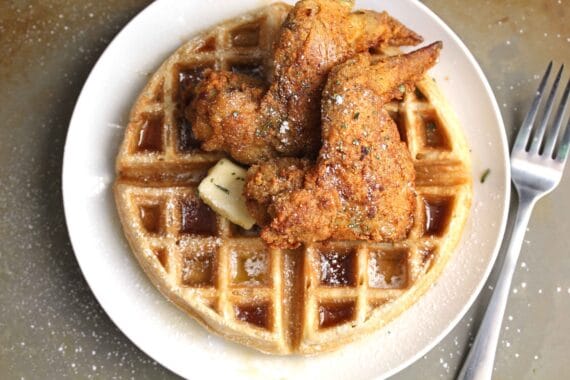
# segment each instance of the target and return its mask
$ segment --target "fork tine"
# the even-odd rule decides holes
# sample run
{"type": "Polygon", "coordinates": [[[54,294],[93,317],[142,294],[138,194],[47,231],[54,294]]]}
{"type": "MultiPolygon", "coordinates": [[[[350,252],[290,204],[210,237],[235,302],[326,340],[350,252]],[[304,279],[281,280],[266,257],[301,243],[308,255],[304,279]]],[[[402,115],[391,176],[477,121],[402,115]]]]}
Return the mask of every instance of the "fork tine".
{"type": "Polygon", "coordinates": [[[523,122],[521,126],[513,147],[513,151],[516,150],[526,150],[526,147],[532,126],[534,123],[547,80],[548,80],[552,66],[552,60],[548,65],[544,75],[543,76],[530,109],[523,122]]]}
{"type": "Polygon", "coordinates": [[[529,151],[532,155],[538,153],[542,144],[543,139],[548,122],[552,111],[554,99],[555,98],[558,87],[564,67],[564,65],[561,65],[551,89],[547,99],[544,111],[541,122],[539,126],[535,131],[533,135],[531,146],[529,151]]]}
{"type": "Polygon", "coordinates": [[[570,118],[567,123],[566,128],[564,135],[562,139],[558,150],[556,159],[560,162],[564,164],[565,164],[566,160],[567,160],[570,147],[570,118]]]}
{"type": "Polygon", "coordinates": [[[547,157],[552,157],[554,148],[559,134],[560,129],[562,125],[563,119],[566,109],[568,105],[568,100],[570,93],[570,80],[568,80],[555,117],[552,129],[546,139],[543,155],[547,157]]]}

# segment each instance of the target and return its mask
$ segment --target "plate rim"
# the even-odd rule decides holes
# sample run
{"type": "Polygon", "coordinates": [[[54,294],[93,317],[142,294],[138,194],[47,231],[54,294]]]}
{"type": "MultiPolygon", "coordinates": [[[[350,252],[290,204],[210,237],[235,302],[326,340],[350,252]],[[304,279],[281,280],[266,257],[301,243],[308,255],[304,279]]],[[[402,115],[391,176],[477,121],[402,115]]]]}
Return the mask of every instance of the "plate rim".
{"type": "MultiPolygon", "coordinates": [[[[502,164],[504,169],[506,185],[502,195],[504,199],[503,210],[498,228],[497,240],[493,243],[491,258],[487,264],[479,281],[474,290],[456,315],[445,328],[426,345],[416,353],[393,368],[384,373],[376,375],[377,378],[386,378],[394,375],[411,365],[441,342],[457,325],[471,307],[480,294],[496,263],[505,234],[508,218],[511,193],[511,176],[509,150],[509,145],[501,112],[496,98],[486,76],[474,56],[461,39],[439,16],[426,5],[417,0],[408,0],[413,4],[428,14],[460,48],[462,52],[476,71],[477,77],[483,86],[492,106],[495,120],[499,129],[500,143],[504,148],[502,164]]],[[[68,183],[72,181],[69,177],[69,142],[71,128],[74,124],[74,120],[78,118],[77,113],[78,106],[94,73],[120,38],[124,30],[130,27],[140,19],[142,15],[152,11],[166,1],[155,1],[145,7],[126,23],[105,48],[90,71],[77,98],[69,123],[64,146],[64,152],[62,160],[62,193],[65,221],[70,242],[81,272],[91,292],[102,309],[113,323],[136,347],[165,368],[182,377],[186,376],[164,362],[159,361],[129,333],[124,330],[116,319],[101,300],[101,295],[93,291],[92,280],[88,276],[80,258],[76,253],[80,245],[77,233],[72,233],[75,229],[70,221],[70,202],[69,187],[68,183]]]]}

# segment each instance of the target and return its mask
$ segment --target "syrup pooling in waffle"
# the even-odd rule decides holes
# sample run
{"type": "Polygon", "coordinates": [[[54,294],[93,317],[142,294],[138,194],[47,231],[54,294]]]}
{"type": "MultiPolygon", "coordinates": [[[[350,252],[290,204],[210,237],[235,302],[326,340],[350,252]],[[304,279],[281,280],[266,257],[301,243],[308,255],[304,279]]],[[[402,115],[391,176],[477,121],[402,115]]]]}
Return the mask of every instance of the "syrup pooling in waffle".
{"type": "MultiPolygon", "coordinates": [[[[289,10],[288,6],[274,4],[259,11],[226,22],[200,34],[174,52],[156,72],[135,103],[117,159],[116,202],[124,232],[133,252],[150,279],[166,297],[210,330],[241,344],[272,354],[309,354],[332,350],[380,328],[406,310],[436,281],[458,241],[469,210],[471,191],[469,155],[459,124],[433,80],[427,77],[416,83],[415,91],[407,91],[402,99],[385,105],[410,153],[416,174],[416,204],[412,226],[405,239],[391,243],[331,240],[304,245],[294,250],[271,248],[259,236],[261,228],[244,229],[212,210],[197,194],[198,184],[225,154],[203,151],[185,111],[192,101],[195,87],[200,84],[207,69],[241,72],[271,82],[272,62],[271,47],[289,10]]],[[[392,55],[394,51],[387,48],[376,53],[392,55]]]]}

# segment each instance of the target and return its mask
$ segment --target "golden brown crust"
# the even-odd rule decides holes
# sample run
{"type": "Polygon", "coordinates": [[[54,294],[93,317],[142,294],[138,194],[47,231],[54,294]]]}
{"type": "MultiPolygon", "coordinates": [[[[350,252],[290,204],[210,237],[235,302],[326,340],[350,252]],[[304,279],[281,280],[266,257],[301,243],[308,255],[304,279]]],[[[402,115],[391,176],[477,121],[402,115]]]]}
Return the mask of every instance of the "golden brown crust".
{"type": "Polygon", "coordinates": [[[260,91],[265,90],[263,86],[257,86],[246,80],[241,86],[236,83],[237,78],[225,73],[207,78],[205,84],[198,88],[196,100],[186,113],[195,114],[194,134],[204,143],[202,147],[207,151],[220,150],[227,152],[237,161],[248,164],[262,162],[271,157],[282,156],[314,156],[320,145],[320,99],[323,86],[330,68],[355,54],[384,43],[394,45],[419,43],[421,38],[384,12],[380,13],[371,11],[350,13],[351,4],[330,0],[302,0],[294,7],[283,25],[274,55],[273,81],[263,98],[258,97],[260,91]],[[217,101],[212,109],[204,109],[205,99],[217,101]],[[216,95],[210,96],[212,87],[207,80],[215,81],[216,95]],[[241,115],[243,109],[244,116],[235,118],[228,116],[238,111],[241,115]],[[220,82],[220,77],[231,79],[220,82]],[[222,133],[228,130],[233,133],[222,133]]]}
{"type": "Polygon", "coordinates": [[[401,142],[397,127],[386,111],[382,109],[385,102],[404,92],[397,87],[408,85],[418,80],[436,61],[442,44],[436,43],[412,53],[372,63],[369,54],[361,54],[332,70],[323,93],[322,137],[323,143],[316,165],[307,172],[302,189],[277,194],[269,208],[271,220],[262,232],[262,238],[270,245],[282,248],[294,248],[300,245],[328,239],[349,240],[397,241],[405,238],[412,225],[415,206],[415,192],[414,188],[415,172],[409,152],[405,144],[401,142]]]}
{"type": "Polygon", "coordinates": [[[253,165],[248,171],[244,191],[249,211],[253,215],[256,220],[258,225],[262,226],[266,224],[270,221],[270,216],[268,212],[269,207],[279,195],[293,191],[302,188],[306,172],[311,165],[310,161],[306,159],[288,158],[274,159],[271,164],[253,165]]]}
{"type": "Polygon", "coordinates": [[[256,130],[258,123],[259,111],[258,106],[264,91],[260,82],[246,75],[232,73],[225,71],[221,72],[209,71],[205,74],[205,79],[198,87],[192,109],[188,109],[186,117],[191,121],[195,137],[203,142],[202,147],[205,151],[220,150],[231,152],[234,159],[241,162],[247,162],[251,156],[268,158],[272,156],[272,152],[265,140],[256,130]]]}

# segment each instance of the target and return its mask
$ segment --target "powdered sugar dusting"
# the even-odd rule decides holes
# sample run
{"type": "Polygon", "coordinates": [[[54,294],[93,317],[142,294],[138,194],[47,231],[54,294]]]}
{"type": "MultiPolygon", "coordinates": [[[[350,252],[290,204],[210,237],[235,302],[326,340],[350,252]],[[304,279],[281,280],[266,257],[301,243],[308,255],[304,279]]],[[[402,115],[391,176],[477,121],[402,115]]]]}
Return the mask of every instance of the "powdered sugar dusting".
{"type": "MultiPolygon", "coordinates": [[[[381,261],[377,260],[378,259],[374,256],[369,259],[368,274],[369,283],[371,287],[382,288],[401,288],[404,284],[404,280],[403,276],[399,275],[393,275],[387,279],[381,266],[381,261]]],[[[400,273],[403,273],[405,268],[400,268],[400,273]]]]}

